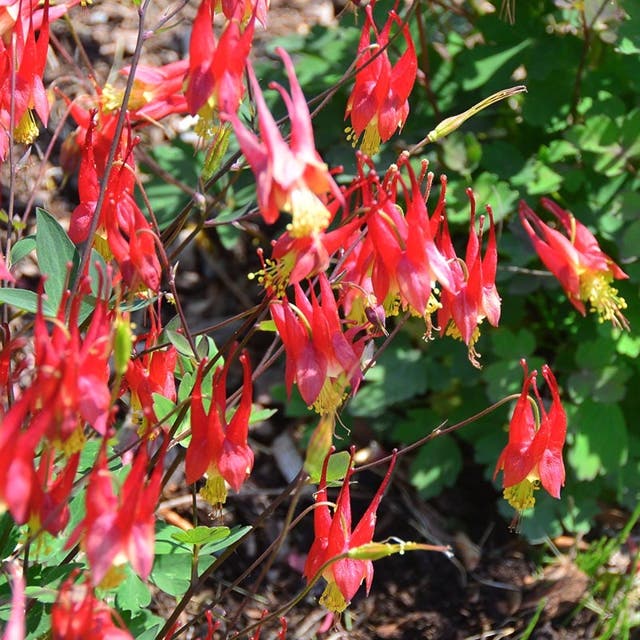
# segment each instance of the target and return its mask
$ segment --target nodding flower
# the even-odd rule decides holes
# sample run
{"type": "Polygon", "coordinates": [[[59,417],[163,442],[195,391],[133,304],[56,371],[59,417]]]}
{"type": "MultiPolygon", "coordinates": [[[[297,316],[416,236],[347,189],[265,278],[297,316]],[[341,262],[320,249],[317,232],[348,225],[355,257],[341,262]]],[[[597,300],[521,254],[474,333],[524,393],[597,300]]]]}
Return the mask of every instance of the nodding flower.
{"type": "MultiPolygon", "coordinates": [[[[356,449],[352,448],[350,464],[332,513],[327,501],[327,469],[331,451],[325,459],[318,491],[315,495],[317,506],[314,511],[314,528],[315,538],[308,555],[304,569],[304,574],[307,580],[311,580],[328,561],[344,554],[353,549],[372,542],[376,520],[376,514],[395,464],[395,454],[379,488],[358,524],[352,530],[352,523],[349,485],[353,474],[353,457],[356,449]]],[[[339,613],[345,609],[364,580],[368,594],[373,578],[373,560],[364,560],[345,557],[335,561],[324,568],[322,575],[328,583],[319,601],[330,610],[339,613]]]]}
{"type": "Polygon", "coordinates": [[[265,221],[270,224],[277,220],[281,211],[293,216],[287,228],[292,238],[301,238],[324,231],[329,225],[335,212],[326,205],[325,198],[329,193],[343,205],[344,199],[328,168],[316,150],[309,109],[297,79],[292,61],[283,48],[277,48],[276,52],[282,59],[289,79],[290,93],[277,83],[270,85],[279,91],[286,106],[291,124],[291,136],[290,145],[285,142],[275,120],[269,110],[250,63],[247,68],[257,108],[258,124],[260,138],[245,127],[235,113],[223,114],[232,124],[241,149],[256,177],[258,206],[265,221]]]}
{"type": "Polygon", "coordinates": [[[607,255],[602,251],[594,235],[569,212],[564,210],[547,198],[542,198],[542,205],[555,216],[564,229],[565,234],[545,224],[525,202],[521,200],[519,211],[521,221],[537,253],[544,264],[557,278],[572,304],[584,316],[586,312],[584,302],[588,301],[594,312],[598,314],[600,322],[611,321],[613,325],[619,328],[629,329],[629,324],[622,312],[627,306],[626,302],[611,284],[614,279],[625,279],[629,276],[607,255]]]}
{"type": "Polygon", "coordinates": [[[504,497],[518,512],[533,507],[535,503],[534,491],[542,485],[552,497],[560,499],[560,488],[564,485],[565,475],[562,453],[566,435],[567,419],[560,400],[557,382],[550,368],[546,364],[542,368],[542,374],[546,381],[552,396],[552,402],[548,413],[544,408],[536,383],[537,371],[529,372],[524,358],[521,362],[524,372],[524,383],[509,426],[509,439],[497,462],[494,474],[494,479],[502,469],[503,476],[504,497]],[[532,383],[534,388],[535,400],[528,395],[532,383]]]}
{"type": "Polygon", "coordinates": [[[355,146],[362,135],[361,151],[369,156],[378,152],[381,143],[390,139],[395,132],[403,127],[409,112],[408,98],[413,88],[417,74],[417,60],[415,48],[407,25],[403,23],[394,10],[389,12],[387,21],[381,32],[377,31],[373,18],[371,6],[366,6],[365,11],[365,20],[358,50],[358,57],[354,87],[347,103],[345,118],[350,118],[351,126],[346,129],[348,136],[355,146]],[[390,38],[390,31],[393,24],[399,25],[406,44],[406,50],[392,67],[388,52],[390,38]],[[372,29],[377,39],[377,47],[371,46],[371,33],[372,29]]]}

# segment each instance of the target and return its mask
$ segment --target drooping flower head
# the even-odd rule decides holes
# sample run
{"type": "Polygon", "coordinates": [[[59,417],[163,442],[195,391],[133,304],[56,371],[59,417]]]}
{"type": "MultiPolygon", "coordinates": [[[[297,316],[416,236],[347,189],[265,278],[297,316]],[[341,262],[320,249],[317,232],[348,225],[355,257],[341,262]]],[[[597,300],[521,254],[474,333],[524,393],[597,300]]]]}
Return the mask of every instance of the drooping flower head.
{"type": "Polygon", "coordinates": [[[253,469],[254,455],[247,441],[252,399],[251,370],[248,355],[243,352],[239,358],[243,368],[243,385],[240,403],[231,418],[227,420],[227,402],[226,383],[229,366],[233,358],[233,351],[226,360],[224,366],[217,368],[213,376],[211,405],[208,412],[204,409],[202,385],[205,361],[200,364],[191,398],[191,441],[187,450],[185,462],[186,483],[194,483],[207,472],[207,483],[200,493],[212,505],[224,504],[227,496],[226,481],[237,493],[253,469]]]}
{"type": "Polygon", "coordinates": [[[296,76],[292,61],[283,49],[277,47],[276,51],[283,60],[290,84],[290,96],[277,82],[270,85],[279,91],[286,105],[291,125],[291,140],[289,145],[285,142],[275,121],[267,106],[251,65],[247,67],[257,107],[258,123],[261,139],[246,128],[234,112],[225,116],[232,124],[240,146],[256,177],[258,206],[265,221],[270,224],[276,221],[281,211],[292,215],[292,220],[288,228],[290,235],[295,238],[301,238],[325,230],[331,222],[332,213],[324,202],[325,197],[329,192],[342,204],[343,198],[327,167],[316,150],[309,110],[296,76]]]}
{"type": "MultiPolygon", "coordinates": [[[[489,237],[484,257],[481,254],[484,218],[480,217],[480,223],[477,232],[475,227],[476,209],[473,192],[469,188],[467,192],[471,205],[469,237],[464,262],[457,257],[449,231],[446,215],[443,219],[438,244],[448,261],[455,279],[457,293],[443,287],[440,298],[441,306],[438,311],[438,323],[440,327],[441,335],[447,334],[460,339],[468,346],[470,360],[474,366],[480,367],[478,360],[479,355],[475,349],[475,345],[480,333],[479,326],[485,317],[492,326],[497,326],[500,318],[500,300],[495,283],[497,264],[497,249],[492,210],[487,206],[489,218],[489,237]]],[[[446,181],[443,179],[443,190],[446,181]]]]}
{"type": "Polygon", "coordinates": [[[586,312],[584,302],[588,301],[601,322],[610,321],[615,327],[629,329],[629,324],[622,312],[626,307],[626,302],[611,284],[614,279],[625,279],[629,276],[607,255],[601,250],[595,236],[569,212],[564,210],[547,198],[542,198],[542,205],[556,217],[564,229],[566,235],[544,223],[524,201],[520,202],[520,219],[533,245],[541,260],[559,281],[573,306],[584,316],[586,312]]]}
{"type": "Polygon", "coordinates": [[[131,407],[134,417],[134,421],[141,423],[141,432],[144,436],[147,429],[153,425],[158,419],[154,409],[154,394],[158,394],[174,402],[176,398],[176,391],[174,373],[178,354],[173,344],[163,348],[158,348],[158,341],[162,328],[159,316],[153,307],[149,307],[150,328],[144,339],[145,349],[144,353],[130,360],[124,378],[125,387],[129,389],[131,396],[131,407]]]}
{"type": "MultiPolygon", "coordinates": [[[[109,386],[110,367],[109,362],[113,340],[111,319],[106,299],[98,299],[85,334],[81,333],[79,315],[82,296],[76,294],[71,301],[69,319],[64,321],[68,298],[66,294],[62,299],[56,320],[49,332],[41,301],[35,319],[34,340],[35,362],[37,369],[36,378],[32,388],[35,395],[34,408],[39,418],[46,422],[46,436],[50,443],[69,455],[81,450],[84,444],[84,427],[86,423],[103,436],[107,434],[111,420],[111,394],[109,386]]],[[[82,287],[84,293],[89,289],[87,284],[82,287]]]]}
{"type": "MultiPolygon", "coordinates": [[[[326,562],[351,550],[371,542],[373,537],[378,509],[395,463],[394,457],[381,484],[361,519],[352,531],[350,495],[350,482],[354,471],[352,466],[354,452],[352,448],[350,465],[342,485],[333,513],[327,504],[327,469],[330,455],[325,458],[319,487],[314,499],[318,504],[314,512],[314,529],[315,537],[304,568],[304,574],[307,580],[311,580],[326,562]]],[[[330,610],[339,613],[345,609],[364,580],[368,594],[373,578],[373,561],[348,558],[343,558],[334,562],[324,569],[322,575],[328,583],[319,602],[330,610]]]]}
{"type": "Polygon", "coordinates": [[[134,640],[126,629],[121,619],[117,623],[113,620],[119,618],[118,614],[114,611],[103,601],[97,598],[92,587],[88,581],[80,584],[74,584],[79,571],[75,570],[63,584],[60,588],[57,599],[52,608],[51,615],[51,640],[134,640]]]}
{"type": "MultiPolygon", "coordinates": [[[[131,122],[156,123],[171,113],[185,113],[187,109],[187,102],[182,90],[184,78],[188,68],[188,60],[181,60],[160,66],[155,66],[140,64],[136,67],[132,89],[127,106],[131,122]]],[[[100,107],[105,113],[121,109],[125,91],[107,83],[102,90],[99,96],[100,107]]],[[[128,78],[132,68],[128,66],[120,70],[121,75],[128,78]]]]}
{"type": "Polygon", "coordinates": [[[542,369],[542,374],[546,381],[552,397],[551,407],[547,413],[541,399],[536,382],[537,370],[529,373],[524,358],[521,362],[524,372],[524,381],[522,390],[510,422],[508,443],[498,459],[494,474],[494,480],[501,469],[503,473],[504,497],[518,512],[533,507],[535,503],[534,490],[538,489],[541,484],[551,496],[558,499],[565,479],[565,471],[562,456],[562,450],[565,442],[567,422],[565,411],[561,404],[557,382],[550,368],[545,364],[542,369]],[[534,388],[535,400],[528,395],[532,383],[534,388]]]}
{"type": "Polygon", "coordinates": [[[159,290],[162,272],[157,253],[157,236],[137,204],[134,193],[136,182],[135,174],[136,170],[133,154],[134,141],[119,152],[110,173],[103,205],[100,211],[96,237],[90,240],[88,236],[100,192],[99,181],[102,177],[93,136],[96,125],[92,122],[87,129],[79,178],[80,203],[72,212],[69,230],[70,239],[76,243],[91,240],[95,243],[104,240],[99,247],[107,260],[114,257],[126,285],[134,291],[146,287],[154,291],[159,290]]]}
{"type": "Polygon", "coordinates": [[[346,328],[339,315],[337,303],[331,286],[325,273],[319,273],[318,278],[320,286],[320,300],[312,288],[308,298],[299,284],[294,284],[295,304],[285,300],[274,300],[270,306],[271,315],[285,348],[286,356],[285,383],[289,394],[294,381],[304,401],[322,415],[335,413],[346,396],[346,388],[350,384],[352,394],[356,392],[362,379],[361,359],[368,336],[361,336],[361,327],[353,326],[346,328]]]}
{"type": "Polygon", "coordinates": [[[142,443],[138,449],[131,468],[119,492],[115,492],[111,473],[107,466],[105,445],[101,449],[89,479],[86,496],[86,514],[72,534],[67,544],[68,549],[80,539],[80,544],[86,553],[91,572],[93,586],[101,585],[105,587],[112,578],[115,584],[124,577],[116,568],[128,560],[136,573],[144,580],[150,575],[154,558],[155,530],[155,512],[161,488],[164,454],[168,443],[165,438],[153,471],[147,476],[149,457],[146,441],[142,443]]]}
{"type": "Polygon", "coordinates": [[[189,66],[186,76],[185,96],[189,110],[194,116],[197,112],[203,120],[210,121],[215,110],[225,113],[236,113],[244,91],[243,76],[251,46],[254,28],[254,18],[250,19],[246,27],[242,28],[241,21],[245,8],[237,4],[217,42],[213,30],[213,20],[214,4],[213,0],[202,0],[193,24],[190,45],[189,66]]]}
{"type": "Polygon", "coordinates": [[[39,15],[39,31],[37,39],[33,16],[36,8],[27,2],[23,2],[28,13],[15,23],[13,31],[16,46],[6,45],[0,38],[0,161],[4,160],[9,146],[9,132],[13,126],[13,142],[32,144],[40,133],[33,117],[33,111],[37,113],[43,124],[47,124],[49,113],[49,104],[43,82],[49,42],[49,2],[47,1],[39,15]]]}
{"type": "Polygon", "coordinates": [[[388,140],[399,129],[403,127],[409,112],[408,98],[412,90],[417,74],[417,59],[414,45],[407,24],[403,24],[401,20],[394,10],[390,11],[382,31],[378,33],[374,20],[371,6],[366,6],[365,11],[365,21],[358,49],[359,56],[356,68],[355,84],[347,104],[345,118],[350,117],[351,126],[346,129],[354,145],[364,133],[361,150],[368,155],[373,155],[378,151],[381,142],[388,140]],[[400,25],[407,48],[393,67],[389,58],[388,48],[391,28],[393,24],[400,25]],[[377,47],[371,47],[371,30],[376,34],[377,47]]]}

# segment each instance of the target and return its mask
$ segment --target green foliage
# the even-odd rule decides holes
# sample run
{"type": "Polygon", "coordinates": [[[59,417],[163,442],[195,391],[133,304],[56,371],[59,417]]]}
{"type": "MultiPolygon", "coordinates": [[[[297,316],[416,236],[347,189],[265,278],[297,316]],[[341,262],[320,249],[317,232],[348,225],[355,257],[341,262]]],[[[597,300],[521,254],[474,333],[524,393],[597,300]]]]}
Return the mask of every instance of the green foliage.
{"type": "MultiPolygon", "coordinates": [[[[458,131],[423,150],[434,172],[448,174],[447,213],[458,243],[463,243],[468,229],[469,209],[465,188],[473,186],[479,209],[490,203],[501,226],[498,287],[504,304],[499,330],[483,325],[478,347],[484,369],[478,373],[466,362],[464,345],[451,344],[450,338],[425,345],[415,336],[411,321],[367,375],[366,382],[348,406],[344,416],[368,418],[382,438],[408,443],[423,437],[444,420],[451,424],[522,388],[521,358],[526,358],[531,370],[549,362],[558,379],[569,414],[566,485],[561,503],[540,495],[534,513],[524,515],[521,532],[534,540],[563,531],[586,531],[599,499],[615,499],[632,506],[640,495],[640,447],[640,428],[635,417],[640,409],[640,398],[631,391],[639,377],[640,342],[634,330],[640,325],[638,294],[640,227],[637,166],[640,155],[638,20],[633,2],[619,3],[628,16],[607,8],[590,31],[587,48],[578,3],[559,8],[548,2],[518,3],[514,25],[497,19],[495,14],[472,15],[466,20],[430,3],[425,39],[414,33],[418,49],[426,45],[430,65],[425,81],[430,93],[418,86],[411,99],[411,112],[399,141],[409,147],[444,119],[500,90],[522,82],[528,93],[489,108],[463,124],[458,131]],[[582,318],[572,307],[554,278],[537,275],[543,268],[518,222],[517,203],[522,197],[539,212],[538,197],[551,197],[597,234],[605,251],[631,275],[631,282],[615,282],[627,302],[632,332],[626,335],[599,324],[592,315],[582,318]],[[580,488],[587,481],[589,492],[580,488]]],[[[285,44],[298,53],[305,90],[309,96],[331,87],[342,53],[341,32],[328,29],[323,34],[323,59],[317,56],[318,29],[306,38],[296,36],[285,44]]],[[[461,465],[455,440],[429,442],[412,463],[412,480],[424,495],[431,496],[455,481],[461,465]]],[[[470,443],[490,478],[500,449],[506,444],[509,406],[460,431],[456,435],[470,443]]],[[[341,141],[333,141],[335,127],[324,127],[319,146],[331,162],[340,155],[341,141]]],[[[394,160],[398,137],[381,150],[377,164],[383,167],[394,160]]],[[[593,19],[591,3],[585,3],[585,21],[593,19]]],[[[330,106],[326,117],[338,117],[330,106]]]]}

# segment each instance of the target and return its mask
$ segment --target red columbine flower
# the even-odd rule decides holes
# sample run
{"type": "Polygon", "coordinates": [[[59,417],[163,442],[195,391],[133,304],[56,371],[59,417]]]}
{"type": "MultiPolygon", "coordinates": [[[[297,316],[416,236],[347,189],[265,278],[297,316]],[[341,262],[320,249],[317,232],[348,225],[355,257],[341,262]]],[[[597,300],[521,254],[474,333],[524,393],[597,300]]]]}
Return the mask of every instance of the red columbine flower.
{"type": "Polygon", "coordinates": [[[211,405],[207,415],[203,403],[202,385],[205,362],[201,362],[191,397],[191,440],[187,450],[185,462],[186,483],[194,483],[207,472],[208,476],[207,484],[201,491],[202,497],[213,505],[222,504],[226,501],[227,493],[225,480],[237,493],[251,472],[254,460],[254,455],[247,441],[252,399],[252,386],[250,365],[247,353],[242,353],[239,358],[242,364],[244,377],[240,404],[228,422],[226,416],[226,384],[228,369],[233,357],[231,352],[223,367],[216,368],[213,378],[211,405]]]}
{"type": "Polygon", "coordinates": [[[23,524],[28,521],[30,512],[30,500],[32,493],[32,486],[36,482],[34,464],[36,449],[46,426],[45,422],[38,419],[30,420],[26,429],[21,428],[29,415],[29,409],[34,400],[33,388],[29,388],[15,401],[7,412],[0,411],[0,514],[8,509],[16,523],[23,524]]]}
{"type": "Polygon", "coordinates": [[[14,31],[15,39],[15,47],[0,40],[0,161],[4,160],[8,147],[9,139],[8,132],[13,124],[13,141],[25,144],[33,143],[39,132],[33,117],[33,110],[37,113],[41,121],[46,125],[49,113],[49,105],[42,79],[46,63],[49,39],[49,2],[46,1],[44,7],[37,41],[33,21],[30,17],[27,22],[29,26],[25,29],[24,19],[16,23],[14,31]],[[13,123],[11,119],[11,109],[13,109],[13,123]]]}
{"type": "Polygon", "coordinates": [[[356,392],[362,378],[361,359],[367,336],[359,337],[360,327],[353,327],[343,330],[343,322],[340,318],[335,298],[326,274],[320,273],[318,277],[321,295],[320,301],[312,289],[309,299],[298,284],[294,285],[295,295],[295,306],[286,299],[273,301],[270,307],[271,314],[286,351],[285,383],[289,394],[295,380],[303,400],[321,414],[333,414],[344,399],[347,385],[351,386],[352,393],[356,392]]]}
{"type": "Polygon", "coordinates": [[[73,454],[66,463],[64,468],[57,470],[57,477],[53,480],[54,468],[54,451],[44,451],[41,455],[40,463],[32,484],[29,505],[30,512],[29,521],[30,529],[35,533],[41,528],[53,535],[60,533],[67,525],[70,513],[68,505],[79,462],[80,452],[73,454]]]}
{"type": "Polygon", "coordinates": [[[608,256],[601,250],[594,235],[569,212],[562,209],[549,199],[542,198],[542,205],[555,216],[564,228],[566,235],[546,225],[528,206],[524,201],[520,202],[520,219],[541,260],[556,277],[565,291],[571,303],[581,314],[585,315],[584,301],[588,301],[601,322],[609,319],[615,327],[629,329],[629,324],[622,312],[628,305],[611,284],[614,279],[625,279],[629,276],[608,256]]]}
{"type": "Polygon", "coordinates": [[[270,0],[216,0],[216,8],[220,8],[227,19],[231,20],[235,16],[240,15],[243,22],[247,22],[255,13],[255,18],[265,29],[267,26],[267,16],[270,4],[270,0]]]}
{"type": "Polygon", "coordinates": [[[172,401],[176,399],[174,372],[177,360],[177,352],[174,346],[160,349],[156,346],[162,329],[158,316],[152,307],[149,314],[151,326],[145,340],[145,353],[129,361],[129,365],[124,377],[124,381],[131,394],[131,408],[134,413],[134,420],[139,420],[143,428],[142,433],[159,419],[153,408],[154,403],[153,394],[158,394],[172,401]]]}
{"type": "Polygon", "coordinates": [[[565,475],[562,452],[566,434],[566,414],[561,404],[556,380],[548,365],[543,366],[542,373],[551,392],[552,402],[548,414],[545,409],[539,394],[536,382],[537,370],[529,374],[524,358],[521,362],[524,372],[524,384],[509,425],[509,439],[497,462],[494,477],[502,470],[503,476],[504,497],[513,507],[519,511],[533,507],[535,503],[534,490],[538,489],[540,484],[555,498],[560,498],[560,489],[564,485],[565,475]],[[528,395],[532,382],[535,395],[535,401],[528,395]],[[537,401],[535,414],[533,405],[537,401]]]}
{"type": "MultiPolygon", "coordinates": [[[[387,298],[398,299],[403,307],[424,318],[429,331],[430,327],[430,314],[438,307],[433,292],[436,282],[450,291],[456,291],[456,284],[451,266],[435,243],[436,234],[444,214],[444,197],[442,193],[433,214],[430,218],[426,205],[430,190],[433,174],[427,174],[425,193],[420,189],[426,173],[426,164],[424,164],[420,176],[416,176],[406,156],[402,155],[398,164],[405,165],[409,175],[410,185],[406,186],[396,166],[387,179],[388,185],[383,192],[379,191],[369,205],[365,200],[364,206],[371,206],[368,218],[368,239],[374,259],[372,282],[377,299],[387,307],[387,298]],[[398,181],[403,187],[406,203],[406,216],[396,204],[396,186],[398,181]]],[[[367,183],[363,191],[366,196],[367,183]]]]}
{"type": "Polygon", "coordinates": [[[355,85],[347,104],[345,116],[351,118],[351,127],[346,128],[354,147],[363,132],[362,151],[368,155],[372,155],[378,151],[381,142],[388,140],[397,130],[403,127],[409,112],[408,98],[412,90],[417,74],[417,59],[414,45],[407,25],[402,22],[394,10],[390,11],[382,32],[378,33],[373,18],[371,6],[365,8],[366,17],[358,49],[359,58],[356,69],[355,85]],[[388,53],[389,39],[391,27],[394,23],[401,26],[402,32],[407,48],[393,67],[390,62],[388,53]],[[370,47],[370,33],[372,29],[376,35],[378,47],[370,47]]]}
{"type": "MultiPolygon", "coordinates": [[[[136,167],[133,163],[133,144],[119,156],[111,171],[104,201],[100,213],[98,231],[106,236],[108,248],[118,265],[125,283],[134,290],[144,285],[154,291],[159,291],[161,276],[161,269],[156,250],[156,235],[137,204],[134,196],[136,167]]],[[[80,168],[79,183],[80,204],[73,210],[68,234],[73,242],[96,241],[87,237],[100,191],[98,167],[93,140],[94,125],[90,124],[87,131],[83,156],[80,168]]],[[[108,253],[103,246],[102,253],[108,253]]]]}
{"type": "Polygon", "coordinates": [[[213,30],[213,0],[202,0],[193,24],[190,45],[189,67],[186,77],[185,97],[190,111],[194,116],[197,112],[206,122],[211,120],[215,110],[225,113],[236,113],[244,91],[243,77],[253,37],[254,23],[252,18],[243,30],[240,23],[244,10],[244,6],[236,5],[234,17],[229,20],[217,43],[213,30]]]}
{"type": "Polygon", "coordinates": [[[52,608],[51,615],[51,634],[52,640],[133,640],[132,636],[125,630],[123,622],[119,619],[119,625],[114,624],[114,617],[119,618],[118,614],[110,609],[106,603],[96,597],[92,587],[88,582],[81,584],[74,584],[78,573],[76,569],[61,587],[56,601],[52,608]]]}
{"type": "MultiPolygon", "coordinates": [[[[184,76],[188,68],[188,60],[181,60],[161,66],[154,66],[141,64],[137,66],[131,94],[127,106],[131,122],[141,122],[156,123],[163,118],[172,113],[185,113],[187,109],[187,103],[183,93],[184,76]]],[[[99,99],[103,113],[121,109],[125,90],[117,89],[108,83],[102,90],[99,99]]],[[[128,77],[132,68],[128,66],[120,70],[121,75],[128,77]]]]}
{"type": "Polygon", "coordinates": [[[305,237],[326,229],[331,221],[332,213],[322,200],[329,191],[342,204],[343,198],[326,165],[316,151],[309,111],[289,56],[283,49],[277,47],[276,51],[283,60],[290,83],[290,95],[277,83],[270,84],[279,91],[287,107],[291,124],[291,139],[290,146],[286,144],[267,106],[250,64],[248,70],[257,108],[259,129],[262,141],[244,126],[236,114],[225,115],[231,122],[241,148],[256,177],[258,203],[262,216],[267,223],[275,222],[281,211],[292,214],[292,221],[288,228],[290,235],[295,238],[305,237]]]}
{"type": "Polygon", "coordinates": [[[84,427],[86,422],[101,435],[106,435],[111,415],[111,393],[109,387],[109,362],[112,346],[112,326],[106,301],[98,299],[85,335],[81,336],[79,325],[79,314],[82,295],[75,296],[71,302],[69,320],[65,322],[65,313],[68,296],[62,298],[57,318],[49,333],[42,308],[38,309],[35,320],[34,339],[37,375],[32,388],[36,398],[32,410],[47,423],[46,438],[68,454],[78,452],[84,444],[84,427]]]}
{"type": "MultiPolygon", "coordinates": [[[[315,538],[308,555],[304,570],[304,574],[307,580],[311,580],[326,562],[351,550],[372,542],[376,520],[376,513],[395,463],[394,457],[379,488],[358,524],[352,531],[352,527],[349,484],[354,471],[352,466],[354,450],[351,450],[351,463],[343,482],[333,513],[327,504],[319,504],[314,510],[314,528],[315,538]]],[[[332,611],[339,613],[346,608],[364,580],[368,594],[373,578],[373,564],[371,560],[344,558],[334,562],[324,569],[322,575],[328,583],[319,602],[332,611]]],[[[326,478],[329,456],[328,454],[324,463],[318,491],[315,495],[315,503],[327,503],[327,482],[326,478]]]]}
{"type": "MultiPolygon", "coordinates": [[[[478,355],[474,347],[480,333],[479,326],[485,316],[492,326],[497,326],[500,318],[500,299],[495,284],[497,265],[497,249],[492,210],[487,206],[489,217],[489,238],[484,258],[481,253],[484,217],[481,217],[478,232],[475,228],[475,199],[472,191],[468,188],[467,192],[471,205],[470,230],[464,262],[457,257],[449,232],[446,216],[443,216],[438,246],[449,261],[458,291],[452,292],[446,288],[442,290],[440,299],[441,305],[437,315],[441,333],[461,339],[468,346],[470,362],[479,368],[478,355]]],[[[441,178],[443,193],[446,187],[446,177],[441,178]]]]}
{"type": "MultiPolygon", "coordinates": [[[[138,449],[131,469],[118,494],[114,491],[111,474],[107,466],[105,447],[101,449],[89,479],[86,496],[86,515],[72,534],[66,548],[73,546],[79,538],[91,568],[93,584],[108,587],[111,580],[103,581],[113,566],[118,566],[129,560],[134,571],[145,581],[153,566],[155,534],[155,511],[161,488],[164,453],[167,443],[165,439],[160,455],[150,476],[146,477],[149,458],[147,451],[147,443],[143,442],[138,449]]],[[[122,577],[116,573],[112,576],[115,583],[122,577]]]]}

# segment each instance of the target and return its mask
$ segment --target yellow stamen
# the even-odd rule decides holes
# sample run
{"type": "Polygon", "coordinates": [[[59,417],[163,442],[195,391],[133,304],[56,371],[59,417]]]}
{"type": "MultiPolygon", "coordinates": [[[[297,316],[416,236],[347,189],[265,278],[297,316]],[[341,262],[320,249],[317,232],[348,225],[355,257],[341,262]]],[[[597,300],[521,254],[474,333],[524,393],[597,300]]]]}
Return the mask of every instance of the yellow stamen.
{"type": "Polygon", "coordinates": [[[35,121],[31,110],[27,108],[14,130],[14,140],[16,143],[27,144],[32,144],[37,138],[39,134],[39,129],[35,121]]]}
{"type": "Polygon", "coordinates": [[[210,472],[205,485],[200,491],[201,497],[213,506],[224,504],[226,501],[227,495],[227,491],[224,479],[217,473],[210,472]]]}
{"type": "Polygon", "coordinates": [[[111,566],[97,587],[104,590],[109,590],[117,588],[125,580],[126,576],[125,565],[124,564],[115,564],[111,566]]]}
{"type": "Polygon", "coordinates": [[[329,581],[319,601],[321,605],[322,605],[330,611],[337,613],[342,613],[346,608],[348,604],[345,600],[335,581],[329,581]]]}
{"type": "Polygon", "coordinates": [[[337,380],[333,381],[329,378],[326,379],[318,397],[313,403],[312,408],[320,415],[334,414],[344,401],[348,395],[345,390],[346,386],[346,382],[343,374],[337,380]]]}
{"type": "Polygon", "coordinates": [[[52,442],[53,446],[60,451],[67,457],[69,457],[78,452],[83,450],[86,440],[83,428],[79,425],[64,442],[58,439],[57,439],[52,442]]]}
{"type": "Polygon", "coordinates": [[[277,298],[285,297],[286,289],[289,283],[289,277],[295,265],[295,256],[292,254],[287,254],[281,260],[265,259],[263,263],[263,268],[258,271],[248,274],[248,278],[251,280],[257,279],[258,283],[264,288],[273,292],[277,298]]]}
{"type": "Polygon", "coordinates": [[[629,329],[629,323],[621,311],[627,308],[627,302],[618,294],[618,290],[612,286],[613,276],[610,272],[597,271],[593,272],[585,271],[580,278],[580,299],[589,301],[593,312],[598,314],[600,322],[611,321],[614,326],[621,329],[629,329]]]}
{"type": "Polygon", "coordinates": [[[526,478],[522,481],[514,486],[504,488],[503,496],[512,507],[519,511],[523,511],[533,507],[535,503],[534,491],[539,489],[539,481],[526,478]]]}
{"type": "Polygon", "coordinates": [[[377,123],[377,119],[373,119],[367,126],[364,132],[361,147],[362,152],[370,156],[372,156],[378,152],[381,144],[381,139],[378,130],[377,123]]]}
{"type": "Polygon", "coordinates": [[[302,238],[311,236],[326,229],[331,219],[331,215],[329,211],[315,193],[305,186],[301,186],[292,189],[287,200],[283,205],[282,209],[292,215],[292,222],[286,227],[293,238],[302,238]]]}

